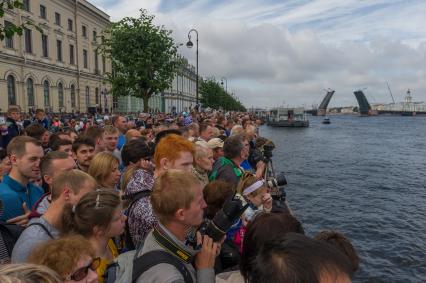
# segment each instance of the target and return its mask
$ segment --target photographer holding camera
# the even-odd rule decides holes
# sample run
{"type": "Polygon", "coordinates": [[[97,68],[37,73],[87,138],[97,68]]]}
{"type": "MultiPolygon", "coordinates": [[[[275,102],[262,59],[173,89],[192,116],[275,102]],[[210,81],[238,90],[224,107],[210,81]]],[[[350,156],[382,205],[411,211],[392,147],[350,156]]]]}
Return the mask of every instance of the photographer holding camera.
{"type": "Polygon", "coordinates": [[[197,178],[191,173],[178,170],[169,170],[156,179],[151,197],[151,203],[154,211],[159,220],[159,224],[147,236],[143,246],[137,257],[143,257],[141,262],[138,258],[133,268],[133,279],[137,282],[194,282],[215,282],[214,264],[216,256],[220,253],[220,243],[216,243],[207,235],[202,236],[198,233],[197,240],[202,249],[196,250],[186,243],[187,231],[200,225],[203,221],[203,211],[206,206],[204,199],[201,185],[197,178]]]}

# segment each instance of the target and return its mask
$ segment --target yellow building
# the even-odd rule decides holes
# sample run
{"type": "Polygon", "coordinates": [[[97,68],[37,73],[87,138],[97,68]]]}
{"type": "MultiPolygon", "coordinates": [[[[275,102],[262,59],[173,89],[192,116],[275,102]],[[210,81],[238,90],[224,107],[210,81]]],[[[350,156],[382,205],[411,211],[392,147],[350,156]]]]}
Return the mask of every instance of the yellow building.
{"type": "Polygon", "coordinates": [[[24,10],[7,11],[1,20],[5,26],[11,23],[18,25],[29,22],[40,27],[43,33],[30,26],[25,29],[22,36],[16,35],[12,38],[3,40],[0,44],[0,111],[5,112],[9,105],[20,105],[23,111],[39,108],[54,112],[85,112],[96,108],[110,111],[112,106],[112,99],[108,91],[109,87],[104,80],[105,73],[110,72],[110,63],[96,51],[96,44],[101,42],[101,36],[102,32],[110,22],[109,16],[85,0],[24,0],[24,10]]]}

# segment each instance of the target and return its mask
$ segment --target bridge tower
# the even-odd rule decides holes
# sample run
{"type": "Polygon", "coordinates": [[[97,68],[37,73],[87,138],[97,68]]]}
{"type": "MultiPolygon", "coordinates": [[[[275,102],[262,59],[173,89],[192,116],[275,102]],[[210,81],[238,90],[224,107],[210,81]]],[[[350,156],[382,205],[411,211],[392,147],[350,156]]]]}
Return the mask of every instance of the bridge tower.
{"type": "Polygon", "coordinates": [[[327,108],[330,101],[332,97],[335,92],[334,90],[329,89],[326,94],[318,108],[317,112],[315,114],[318,116],[325,116],[326,114],[327,108]]]}
{"type": "Polygon", "coordinates": [[[355,95],[359,105],[359,112],[361,116],[366,116],[377,115],[377,113],[376,112],[372,110],[371,106],[368,101],[365,95],[362,90],[359,90],[354,92],[355,95]]]}

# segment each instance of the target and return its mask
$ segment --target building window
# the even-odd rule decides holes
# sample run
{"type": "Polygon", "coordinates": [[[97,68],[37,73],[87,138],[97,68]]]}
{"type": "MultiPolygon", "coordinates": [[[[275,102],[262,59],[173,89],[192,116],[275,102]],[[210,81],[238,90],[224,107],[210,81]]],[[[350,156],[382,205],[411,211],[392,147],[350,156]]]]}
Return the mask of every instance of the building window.
{"type": "Polygon", "coordinates": [[[69,45],[69,50],[70,60],[70,64],[73,65],[75,64],[74,57],[74,47],[73,45],[69,45]]]}
{"type": "Polygon", "coordinates": [[[59,83],[58,86],[58,106],[60,107],[64,107],[64,92],[62,83],[59,83]]]}
{"type": "MultiPolygon", "coordinates": [[[[6,37],[5,40],[5,44],[6,48],[13,48],[13,36],[11,37],[6,37]]],[[[7,30],[7,28],[11,28],[13,24],[11,22],[7,21],[4,22],[4,26],[7,30]]]]}
{"type": "Polygon", "coordinates": [[[99,88],[95,88],[95,103],[98,107],[99,105],[99,88]]]}
{"type": "Polygon", "coordinates": [[[44,106],[46,107],[50,107],[50,88],[49,83],[46,79],[46,82],[45,80],[43,84],[44,100],[44,106]]]}
{"type": "Polygon", "coordinates": [[[28,12],[30,12],[30,1],[28,0],[23,0],[23,9],[28,12]]]}
{"type": "Polygon", "coordinates": [[[107,73],[106,72],[106,60],[105,56],[102,56],[102,60],[103,74],[107,73]]]}
{"type": "Polygon", "coordinates": [[[87,69],[88,67],[88,55],[87,50],[83,50],[83,67],[87,69]]]}
{"type": "Polygon", "coordinates": [[[46,11],[46,7],[44,5],[40,5],[40,17],[43,19],[47,19],[46,11]]]}
{"type": "Polygon", "coordinates": [[[32,31],[30,29],[26,28],[24,28],[25,47],[25,52],[30,53],[32,53],[32,31]]]}
{"type": "Polygon", "coordinates": [[[94,52],[95,68],[95,73],[99,73],[99,69],[98,56],[98,52],[97,48],[94,52]]]}
{"type": "Polygon", "coordinates": [[[42,35],[42,56],[44,57],[48,57],[48,36],[43,34],[42,35]]]}
{"type": "Polygon", "coordinates": [[[87,107],[91,106],[90,105],[90,90],[88,86],[86,86],[85,98],[86,106],[87,107]]]}
{"type": "Polygon", "coordinates": [[[62,42],[61,40],[57,40],[57,61],[62,62],[62,42]]]}
{"type": "Polygon", "coordinates": [[[82,36],[86,38],[87,36],[87,30],[86,26],[83,25],[82,28],[82,36]]]}
{"type": "Polygon", "coordinates": [[[8,99],[9,106],[10,105],[16,105],[16,95],[15,80],[14,76],[10,75],[7,78],[8,99]]]}
{"type": "Polygon", "coordinates": [[[71,85],[71,107],[74,108],[76,107],[75,87],[74,85],[71,85]]]}
{"type": "Polygon", "coordinates": [[[55,12],[55,24],[59,26],[61,26],[61,15],[57,12],[55,12]]]}
{"type": "Polygon", "coordinates": [[[26,86],[27,88],[27,92],[28,106],[33,106],[35,105],[34,96],[34,92],[33,81],[30,77],[29,79],[28,77],[26,86]]]}
{"type": "Polygon", "coordinates": [[[118,108],[118,96],[113,95],[113,108],[116,109],[118,108]]]}
{"type": "Polygon", "coordinates": [[[68,19],[68,31],[73,31],[73,21],[74,20],[68,19]]]}

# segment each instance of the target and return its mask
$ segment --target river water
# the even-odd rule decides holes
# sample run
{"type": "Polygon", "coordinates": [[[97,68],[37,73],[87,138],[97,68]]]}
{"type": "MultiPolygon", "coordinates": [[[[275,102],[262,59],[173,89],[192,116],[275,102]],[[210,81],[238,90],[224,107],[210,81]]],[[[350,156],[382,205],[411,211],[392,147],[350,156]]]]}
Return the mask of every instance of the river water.
{"type": "Polygon", "coordinates": [[[373,117],[341,116],[331,116],[331,124],[327,125],[321,124],[323,117],[310,117],[310,128],[273,128],[263,125],[260,130],[261,135],[272,139],[276,145],[273,160],[276,171],[285,172],[289,183],[286,187],[288,201],[297,218],[302,222],[307,234],[313,236],[319,231],[329,229],[340,231],[351,239],[361,258],[361,266],[355,277],[353,282],[426,282],[426,117],[377,116],[373,117]]]}

